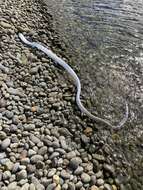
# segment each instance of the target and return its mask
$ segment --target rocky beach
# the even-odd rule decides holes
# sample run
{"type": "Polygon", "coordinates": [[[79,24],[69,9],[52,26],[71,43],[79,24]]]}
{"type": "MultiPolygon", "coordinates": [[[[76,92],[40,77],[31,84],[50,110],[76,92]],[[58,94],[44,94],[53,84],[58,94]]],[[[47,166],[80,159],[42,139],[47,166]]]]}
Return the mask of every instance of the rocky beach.
{"type": "MultiPolygon", "coordinates": [[[[129,183],[130,178],[127,174],[125,168],[132,174],[131,169],[123,155],[115,154],[115,150],[112,149],[112,145],[120,143],[119,133],[108,130],[103,130],[99,132],[100,125],[92,121],[80,112],[75,102],[75,86],[67,74],[63,69],[59,68],[47,57],[41,52],[35,49],[31,49],[23,44],[18,37],[18,32],[22,32],[29,40],[35,41],[44,44],[55,52],[59,56],[71,64],[70,58],[66,53],[66,46],[60,42],[58,35],[53,28],[51,15],[47,10],[46,5],[40,1],[32,0],[6,0],[0,2],[0,190],[121,190],[132,189],[132,184],[138,190],[142,188],[142,178],[137,182],[129,183]]],[[[79,68],[73,66],[74,70],[78,73],[79,68]]],[[[83,103],[87,105],[86,99],[82,98],[83,103]]]]}

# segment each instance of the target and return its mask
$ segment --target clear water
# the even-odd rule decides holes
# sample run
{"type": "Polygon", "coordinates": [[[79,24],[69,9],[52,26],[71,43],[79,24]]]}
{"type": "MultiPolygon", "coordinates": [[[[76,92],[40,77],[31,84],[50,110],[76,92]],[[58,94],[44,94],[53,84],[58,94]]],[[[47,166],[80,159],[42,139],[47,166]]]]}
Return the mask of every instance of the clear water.
{"type": "MultiPolygon", "coordinates": [[[[125,168],[127,168],[132,189],[140,189],[139,183],[143,182],[143,1],[141,0],[60,0],[44,0],[47,2],[48,8],[54,18],[54,25],[55,29],[59,34],[62,42],[67,45],[67,51],[71,57],[71,62],[74,68],[79,68],[79,74],[83,88],[83,99],[87,100],[87,107],[88,107],[99,116],[103,116],[115,123],[123,117],[124,111],[124,100],[127,99],[130,110],[130,117],[126,126],[119,132],[115,135],[120,140],[113,145],[114,151],[123,155],[126,162],[125,168]]],[[[101,134],[104,133],[101,129],[101,134]]]]}

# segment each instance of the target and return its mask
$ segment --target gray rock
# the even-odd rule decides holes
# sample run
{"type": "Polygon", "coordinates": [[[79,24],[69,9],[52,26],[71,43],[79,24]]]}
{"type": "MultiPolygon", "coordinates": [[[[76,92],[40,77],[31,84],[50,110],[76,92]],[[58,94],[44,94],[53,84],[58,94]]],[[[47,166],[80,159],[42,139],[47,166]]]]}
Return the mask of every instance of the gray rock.
{"type": "Polygon", "coordinates": [[[2,141],[1,146],[2,151],[3,150],[7,149],[7,148],[10,144],[11,140],[8,138],[6,138],[6,139],[2,141]]]}
{"type": "Polygon", "coordinates": [[[5,158],[6,157],[6,153],[5,152],[1,152],[3,153],[0,153],[0,160],[5,158]]]}
{"type": "Polygon", "coordinates": [[[41,161],[38,161],[36,164],[36,168],[39,169],[43,169],[45,165],[45,163],[41,161]]]}
{"type": "Polygon", "coordinates": [[[59,156],[60,155],[59,152],[53,152],[51,156],[48,158],[52,160],[54,158],[59,156]]]}
{"type": "Polygon", "coordinates": [[[62,155],[66,154],[66,151],[64,149],[60,148],[56,148],[55,151],[61,153],[59,154],[64,154],[62,155]]]}
{"type": "Polygon", "coordinates": [[[12,170],[13,173],[15,173],[19,170],[20,162],[19,164],[18,162],[14,164],[12,170]]]}
{"type": "Polygon", "coordinates": [[[32,163],[37,163],[39,161],[43,161],[45,159],[40,155],[35,154],[37,155],[32,156],[30,160],[31,160],[32,163]]]}
{"type": "Polygon", "coordinates": [[[12,119],[14,115],[13,112],[12,112],[8,110],[5,111],[5,115],[8,119],[12,119]]]}
{"type": "Polygon", "coordinates": [[[17,173],[17,180],[19,180],[19,181],[23,179],[26,179],[27,177],[27,171],[25,170],[21,170],[21,171],[17,173]]]}
{"type": "Polygon", "coordinates": [[[59,139],[61,146],[64,150],[67,150],[68,149],[68,145],[67,144],[64,136],[60,136],[59,139]]]}
{"type": "Polygon", "coordinates": [[[37,190],[45,190],[45,187],[41,184],[40,183],[38,179],[36,177],[32,176],[31,180],[34,185],[35,185],[36,189],[37,190]]]}
{"type": "Polygon", "coordinates": [[[0,132],[0,140],[4,140],[7,136],[5,132],[1,131],[0,132]]]}
{"type": "Polygon", "coordinates": [[[46,154],[48,150],[47,146],[45,146],[41,147],[38,151],[38,154],[41,155],[45,155],[46,154]]]}
{"type": "Polygon", "coordinates": [[[53,180],[50,178],[51,179],[47,179],[47,177],[45,177],[41,179],[41,184],[45,186],[46,187],[50,184],[51,184],[53,180]]]}
{"type": "Polygon", "coordinates": [[[21,189],[22,190],[29,190],[29,184],[27,183],[23,185],[21,189]]]}
{"type": "Polygon", "coordinates": [[[72,151],[68,153],[67,154],[66,156],[68,160],[72,159],[72,158],[76,157],[76,155],[75,151],[72,151]]]}
{"type": "Polygon", "coordinates": [[[39,70],[39,66],[35,66],[37,67],[33,67],[30,69],[30,73],[33,74],[37,74],[39,70]]]}
{"type": "Polygon", "coordinates": [[[102,155],[96,154],[91,155],[93,156],[93,158],[99,161],[105,161],[105,157],[102,155]]]}
{"type": "Polygon", "coordinates": [[[28,152],[28,156],[30,157],[34,155],[36,155],[36,151],[35,151],[31,149],[29,149],[28,152]]]}
{"type": "Polygon", "coordinates": [[[35,124],[25,124],[24,127],[25,130],[30,131],[35,129],[35,124]]]}
{"type": "Polygon", "coordinates": [[[78,167],[82,162],[82,161],[80,157],[75,157],[71,159],[69,163],[70,168],[74,170],[76,170],[78,167]]]}
{"type": "Polygon", "coordinates": [[[75,184],[71,182],[69,182],[68,185],[68,189],[71,190],[75,190],[76,188],[75,189],[75,184]]]}
{"type": "Polygon", "coordinates": [[[115,174],[115,170],[113,166],[106,164],[104,164],[103,167],[105,170],[114,176],[115,174]]]}
{"type": "Polygon", "coordinates": [[[28,157],[26,158],[21,159],[21,163],[22,165],[26,165],[30,163],[30,159],[28,157]]]}
{"type": "Polygon", "coordinates": [[[63,179],[69,179],[71,175],[65,170],[62,170],[60,174],[63,179]]]}
{"type": "Polygon", "coordinates": [[[78,181],[75,185],[76,189],[81,189],[83,185],[84,184],[80,181],[78,181]]]}
{"type": "Polygon", "coordinates": [[[16,190],[17,186],[17,182],[13,182],[8,185],[8,190],[16,190]]]}
{"type": "Polygon", "coordinates": [[[97,178],[99,178],[103,176],[103,172],[100,170],[95,174],[97,178]]]}
{"type": "Polygon", "coordinates": [[[52,177],[56,172],[56,169],[54,168],[52,168],[48,173],[48,177],[52,177]]]}
{"type": "Polygon", "coordinates": [[[96,184],[96,177],[97,176],[93,175],[91,177],[91,184],[94,185],[96,184]]]}
{"type": "Polygon", "coordinates": [[[35,172],[36,168],[36,166],[31,164],[28,164],[27,167],[28,174],[29,172],[30,174],[35,172]]]}
{"type": "Polygon", "coordinates": [[[60,146],[59,141],[53,141],[52,143],[52,147],[55,148],[59,148],[60,146]]]}
{"type": "Polygon", "coordinates": [[[11,176],[11,172],[9,171],[5,171],[3,174],[2,178],[4,179],[2,180],[9,180],[9,179],[11,176]]]}
{"type": "Polygon", "coordinates": [[[84,167],[79,166],[74,172],[75,175],[81,175],[82,174],[84,169],[82,168],[84,167]]]}
{"type": "Polygon", "coordinates": [[[104,183],[104,190],[112,190],[112,186],[106,183],[105,185],[104,183]]]}
{"type": "Polygon", "coordinates": [[[29,187],[29,190],[36,190],[36,188],[34,184],[32,182],[29,187]]]}
{"type": "Polygon", "coordinates": [[[98,186],[104,185],[104,180],[100,178],[96,180],[98,181],[96,182],[98,186]]]}
{"type": "Polygon", "coordinates": [[[91,178],[88,174],[84,173],[81,175],[81,179],[83,183],[89,183],[91,180],[91,178]]]}
{"type": "Polygon", "coordinates": [[[88,144],[90,142],[90,138],[83,134],[82,136],[81,134],[81,139],[83,143],[88,144]]]}
{"type": "Polygon", "coordinates": [[[40,139],[32,134],[30,136],[31,141],[36,144],[40,143],[42,141],[40,139]]]}
{"type": "Polygon", "coordinates": [[[65,182],[62,186],[62,190],[68,190],[68,184],[66,183],[65,182]]]}
{"type": "Polygon", "coordinates": [[[54,190],[56,186],[56,183],[51,183],[53,184],[49,184],[46,189],[47,190],[54,190]]]}
{"type": "Polygon", "coordinates": [[[65,137],[69,136],[72,137],[73,136],[72,133],[71,134],[67,128],[62,128],[64,127],[60,128],[59,127],[58,131],[60,134],[65,136],[65,137]]]}

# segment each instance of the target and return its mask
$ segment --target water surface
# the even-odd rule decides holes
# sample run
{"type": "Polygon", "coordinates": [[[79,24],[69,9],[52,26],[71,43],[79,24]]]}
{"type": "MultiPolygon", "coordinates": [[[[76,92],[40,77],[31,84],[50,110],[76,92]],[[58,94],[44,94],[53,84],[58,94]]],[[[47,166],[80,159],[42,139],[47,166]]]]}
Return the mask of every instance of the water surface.
{"type": "MultiPolygon", "coordinates": [[[[83,99],[87,100],[87,106],[96,114],[112,121],[116,124],[123,116],[124,112],[124,100],[128,100],[130,111],[130,117],[124,129],[117,133],[118,141],[113,145],[114,153],[121,155],[124,159],[122,163],[130,182],[132,189],[140,189],[139,183],[143,183],[143,8],[143,0],[60,0],[46,0],[48,7],[48,9],[54,17],[54,24],[55,30],[59,33],[61,40],[68,48],[67,52],[73,57],[71,63],[75,69],[79,68],[79,74],[83,88],[83,99]]],[[[106,132],[102,130],[100,132],[102,136],[106,132]]],[[[115,135],[112,135],[115,142],[115,135]]]]}

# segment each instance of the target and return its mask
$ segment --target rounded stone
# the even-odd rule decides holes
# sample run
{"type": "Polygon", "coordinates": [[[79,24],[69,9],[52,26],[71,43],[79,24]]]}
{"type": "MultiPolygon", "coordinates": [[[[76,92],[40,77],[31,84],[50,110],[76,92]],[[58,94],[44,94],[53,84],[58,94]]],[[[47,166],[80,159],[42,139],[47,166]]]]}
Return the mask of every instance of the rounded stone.
{"type": "Polygon", "coordinates": [[[25,170],[21,170],[21,171],[17,173],[17,178],[19,181],[23,179],[27,179],[27,171],[25,170]]]}
{"type": "Polygon", "coordinates": [[[6,138],[6,139],[2,141],[1,146],[2,151],[3,150],[7,149],[7,148],[10,144],[11,140],[8,138],[6,138]]]}
{"type": "Polygon", "coordinates": [[[81,175],[82,174],[84,169],[82,168],[84,167],[79,166],[74,172],[75,175],[81,175]]]}
{"type": "Polygon", "coordinates": [[[69,179],[70,178],[70,174],[65,170],[62,170],[60,175],[62,175],[60,176],[64,179],[69,179]]]}
{"type": "Polygon", "coordinates": [[[61,183],[60,182],[60,177],[58,175],[54,175],[53,178],[53,182],[57,184],[61,183]]]}
{"type": "Polygon", "coordinates": [[[49,171],[48,176],[48,177],[52,177],[56,172],[56,170],[57,169],[53,168],[49,171]]]}
{"type": "Polygon", "coordinates": [[[30,159],[32,163],[37,163],[39,161],[43,161],[45,159],[40,155],[35,155],[30,158],[32,159],[30,159]]]}
{"type": "Polygon", "coordinates": [[[36,188],[34,184],[32,182],[29,187],[29,190],[36,190],[36,188]]]}
{"type": "Polygon", "coordinates": [[[77,157],[75,157],[71,159],[69,163],[70,168],[74,170],[76,170],[78,167],[82,162],[81,158],[77,157]]]}
{"type": "Polygon", "coordinates": [[[104,180],[100,178],[101,179],[97,179],[97,185],[99,186],[104,185],[104,180]]]}
{"type": "Polygon", "coordinates": [[[91,180],[91,178],[88,174],[84,173],[81,175],[81,179],[83,183],[89,183],[91,180]]]}
{"type": "Polygon", "coordinates": [[[75,151],[72,151],[68,153],[67,154],[66,156],[68,160],[72,159],[72,158],[76,157],[76,155],[75,151]]]}

